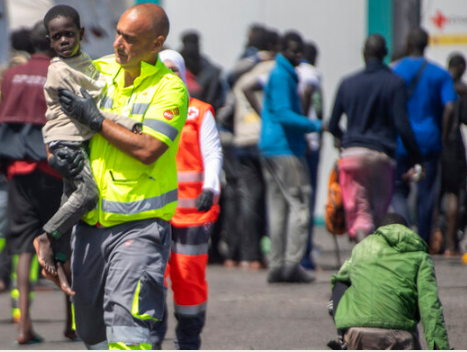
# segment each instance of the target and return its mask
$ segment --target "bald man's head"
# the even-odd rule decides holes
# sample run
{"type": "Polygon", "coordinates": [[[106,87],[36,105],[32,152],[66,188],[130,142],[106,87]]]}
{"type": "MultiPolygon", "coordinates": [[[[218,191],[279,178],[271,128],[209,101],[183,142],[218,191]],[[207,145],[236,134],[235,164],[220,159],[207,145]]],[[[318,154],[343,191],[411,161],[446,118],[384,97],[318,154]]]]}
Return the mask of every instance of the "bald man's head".
{"type": "Polygon", "coordinates": [[[127,12],[131,12],[136,15],[146,17],[149,21],[151,25],[151,30],[154,31],[155,36],[163,36],[165,40],[169,33],[170,25],[168,17],[166,13],[163,8],[155,4],[149,3],[140,3],[142,4],[137,4],[128,9],[127,12]]]}
{"type": "Polygon", "coordinates": [[[126,73],[135,77],[140,74],[141,62],[145,62],[155,66],[159,52],[162,48],[168,34],[169,28],[169,22],[166,13],[160,6],[149,3],[142,3],[134,6],[125,11],[120,18],[117,24],[116,30],[117,34],[113,45],[114,47],[116,60],[124,69],[126,73]]]}
{"type": "Polygon", "coordinates": [[[364,57],[366,62],[370,59],[377,59],[382,61],[387,54],[387,50],[386,43],[384,37],[378,34],[372,34],[366,39],[364,49],[364,57]]]}

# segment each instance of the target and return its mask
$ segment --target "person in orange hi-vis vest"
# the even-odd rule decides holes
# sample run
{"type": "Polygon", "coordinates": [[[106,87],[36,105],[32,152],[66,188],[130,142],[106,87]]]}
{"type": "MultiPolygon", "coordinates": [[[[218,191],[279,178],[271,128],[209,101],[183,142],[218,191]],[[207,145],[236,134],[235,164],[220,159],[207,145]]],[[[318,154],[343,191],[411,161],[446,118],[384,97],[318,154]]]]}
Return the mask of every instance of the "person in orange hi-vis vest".
{"type": "MultiPolygon", "coordinates": [[[[201,344],[200,335],[205,322],[208,294],[208,286],[205,275],[208,258],[208,243],[212,226],[217,219],[219,211],[218,199],[220,192],[220,185],[219,176],[222,166],[222,152],[212,106],[197,99],[190,98],[187,120],[182,130],[178,153],[176,158],[178,175],[178,202],[176,212],[171,221],[172,229],[172,240],[171,253],[165,277],[170,276],[172,286],[174,305],[174,314],[177,320],[175,346],[179,349],[199,349],[201,344]]],[[[159,53],[160,60],[186,83],[184,58],[177,52],[172,50],[165,50],[159,53]]],[[[159,347],[164,338],[167,327],[167,313],[163,321],[157,325],[164,327],[157,332],[153,345],[159,347]]]]}

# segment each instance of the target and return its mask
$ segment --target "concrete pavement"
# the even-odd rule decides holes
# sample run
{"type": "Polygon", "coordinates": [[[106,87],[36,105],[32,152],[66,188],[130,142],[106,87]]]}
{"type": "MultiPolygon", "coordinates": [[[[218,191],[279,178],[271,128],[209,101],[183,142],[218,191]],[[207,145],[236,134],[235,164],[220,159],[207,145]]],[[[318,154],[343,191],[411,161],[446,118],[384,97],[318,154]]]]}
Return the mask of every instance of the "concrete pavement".
{"type": "MultiPolygon", "coordinates": [[[[306,349],[327,349],[326,343],[336,335],[331,317],[327,313],[326,305],[330,294],[330,277],[338,268],[332,237],[322,228],[317,228],[315,243],[319,250],[315,260],[322,269],[316,273],[316,281],[311,284],[266,284],[266,270],[256,271],[249,271],[238,268],[227,269],[219,265],[209,265],[207,273],[210,290],[207,321],[202,336],[202,348],[208,350],[225,350],[252,349],[275,350],[306,349]]],[[[42,344],[23,346],[14,345],[16,329],[10,318],[10,300],[8,294],[0,294],[0,349],[25,349],[76,350],[85,349],[81,342],[69,342],[63,337],[64,319],[64,298],[58,290],[37,292],[31,313],[35,330],[46,339],[42,344]]],[[[459,258],[450,259],[439,256],[435,258],[436,272],[451,346],[457,349],[467,349],[467,266],[461,264],[459,258]]],[[[175,322],[169,294],[169,329],[162,349],[173,349],[174,331],[175,322]]],[[[349,254],[352,246],[345,236],[339,236],[338,241],[343,261],[349,254]]],[[[420,326],[421,339],[424,347],[423,334],[420,326]]]]}

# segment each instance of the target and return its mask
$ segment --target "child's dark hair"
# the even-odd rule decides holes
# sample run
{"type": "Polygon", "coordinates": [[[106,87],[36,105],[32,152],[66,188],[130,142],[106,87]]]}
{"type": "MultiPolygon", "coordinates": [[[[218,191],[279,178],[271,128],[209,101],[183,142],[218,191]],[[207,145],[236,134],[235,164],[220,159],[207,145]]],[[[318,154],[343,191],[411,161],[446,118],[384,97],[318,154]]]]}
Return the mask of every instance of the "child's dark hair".
{"type": "Polygon", "coordinates": [[[73,7],[66,5],[56,5],[49,10],[44,17],[44,25],[48,34],[49,30],[48,26],[50,21],[60,16],[65,17],[71,18],[76,26],[78,30],[81,29],[80,18],[79,14],[73,7]]]}

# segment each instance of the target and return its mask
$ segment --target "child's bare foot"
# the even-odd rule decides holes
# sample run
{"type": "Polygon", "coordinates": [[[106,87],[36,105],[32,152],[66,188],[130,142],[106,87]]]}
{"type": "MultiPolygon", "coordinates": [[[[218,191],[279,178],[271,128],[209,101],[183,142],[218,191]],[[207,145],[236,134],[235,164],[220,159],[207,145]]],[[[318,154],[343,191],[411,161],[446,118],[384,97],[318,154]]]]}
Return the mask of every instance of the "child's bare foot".
{"type": "Polygon", "coordinates": [[[51,281],[64,292],[70,296],[74,296],[76,294],[75,293],[71,288],[69,284],[63,269],[62,264],[61,262],[57,262],[57,274],[56,276],[52,276],[51,274],[47,272],[43,269],[42,271],[42,275],[47,279],[51,281]]]}
{"type": "Polygon", "coordinates": [[[50,242],[48,238],[46,233],[44,233],[34,239],[33,244],[35,248],[37,255],[39,264],[44,268],[46,272],[50,273],[52,276],[56,276],[57,272],[54,263],[53,257],[53,253],[50,242]]]}
{"type": "Polygon", "coordinates": [[[63,263],[59,261],[58,263],[57,261],[57,275],[59,283],[59,287],[60,287],[62,291],[71,296],[75,296],[75,292],[72,290],[65,272],[65,270],[63,266],[63,263]]]}

